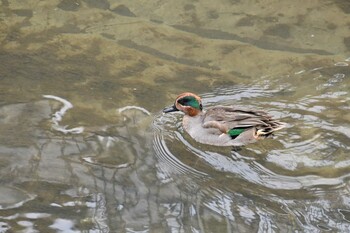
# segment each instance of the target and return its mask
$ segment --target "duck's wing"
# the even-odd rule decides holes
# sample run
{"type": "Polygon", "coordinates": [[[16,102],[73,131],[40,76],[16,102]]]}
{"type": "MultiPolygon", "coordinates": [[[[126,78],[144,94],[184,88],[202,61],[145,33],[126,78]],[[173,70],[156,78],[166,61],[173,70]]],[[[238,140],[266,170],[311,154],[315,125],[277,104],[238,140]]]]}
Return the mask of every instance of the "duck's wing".
{"type": "Polygon", "coordinates": [[[216,106],[218,107],[209,108],[204,115],[202,124],[204,128],[216,128],[222,132],[222,133],[226,133],[232,136],[237,136],[244,131],[255,127],[258,131],[262,129],[261,134],[269,134],[273,131],[278,129],[274,129],[281,123],[272,119],[270,115],[263,111],[257,111],[253,110],[230,107],[220,106],[216,106]]]}

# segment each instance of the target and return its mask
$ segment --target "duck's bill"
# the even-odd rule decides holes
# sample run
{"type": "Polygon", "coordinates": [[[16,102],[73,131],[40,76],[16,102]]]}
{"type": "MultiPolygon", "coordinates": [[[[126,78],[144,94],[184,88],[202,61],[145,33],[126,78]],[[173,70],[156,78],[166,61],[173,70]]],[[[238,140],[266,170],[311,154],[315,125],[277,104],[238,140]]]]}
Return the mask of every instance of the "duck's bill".
{"type": "Polygon", "coordinates": [[[179,111],[174,104],[173,106],[163,109],[163,113],[167,113],[177,111],[179,111]]]}

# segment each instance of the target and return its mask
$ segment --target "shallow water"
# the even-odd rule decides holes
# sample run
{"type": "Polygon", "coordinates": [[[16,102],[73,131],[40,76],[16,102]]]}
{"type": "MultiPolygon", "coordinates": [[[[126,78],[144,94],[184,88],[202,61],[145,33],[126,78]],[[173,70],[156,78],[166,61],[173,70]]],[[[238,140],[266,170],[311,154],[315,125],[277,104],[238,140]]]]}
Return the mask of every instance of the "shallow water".
{"type": "Polygon", "coordinates": [[[349,35],[350,5],[345,1],[213,1],[146,1],[37,1],[1,1],[0,6],[0,166],[0,232],[350,232],[350,226],[350,104],[350,39],[349,35]],[[239,148],[215,147],[197,143],[184,132],[181,126],[181,114],[162,114],[161,109],[172,104],[176,96],[183,91],[195,92],[202,97],[204,107],[217,105],[235,105],[265,110],[288,125],[271,138],[239,148]]]}

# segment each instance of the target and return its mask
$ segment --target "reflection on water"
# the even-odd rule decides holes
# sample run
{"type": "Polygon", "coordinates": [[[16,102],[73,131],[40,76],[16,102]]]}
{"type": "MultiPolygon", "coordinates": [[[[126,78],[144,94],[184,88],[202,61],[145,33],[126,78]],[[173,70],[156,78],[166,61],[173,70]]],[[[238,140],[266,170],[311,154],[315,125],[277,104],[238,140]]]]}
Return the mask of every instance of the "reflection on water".
{"type": "Polygon", "coordinates": [[[150,1],[141,4],[136,1],[41,1],[31,0],[26,2],[2,1],[0,5],[0,179],[0,232],[350,232],[350,161],[349,157],[350,119],[350,67],[348,26],[350,7],[345,1],[284,2],[257,1],[253,4],[248,1],[195,2],[181,1],[150,1]],[[195,92],[202,97],[204,107],[219,105],[235,105],[265,110],[288,124],[286,128],[275,133],[274,138],[265,140],[239,148],[208,146],[196,142],[182,130],[180,113],[164,115],[159,111],[171,103],[176,95],[185,91],[195,92]]]}

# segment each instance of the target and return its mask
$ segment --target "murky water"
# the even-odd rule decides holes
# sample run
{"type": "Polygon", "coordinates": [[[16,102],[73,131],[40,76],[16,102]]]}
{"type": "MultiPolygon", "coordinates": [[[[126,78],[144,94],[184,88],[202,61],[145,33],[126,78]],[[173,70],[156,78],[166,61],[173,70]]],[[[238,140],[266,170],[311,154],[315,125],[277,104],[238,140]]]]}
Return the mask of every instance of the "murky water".
{"type": "Polygon", "coordinates": [[[91,0],[9,1],[3,0],[0,4],[0,179],[0,232],[350,232],[350,32],[350,4],[346,1],[194,1],[98,1],[91,0]],[[184,132],[181,126],[181,114],[162,114],[161,110],[172,103],[177,95],[185,91],[197,92],[203,99],[204,107],[217,105],[236,105],[265,110],[288,124],[286,128],[277,132],[274,137],[238,149],[215,147],[197,143],[184,132]]]}

